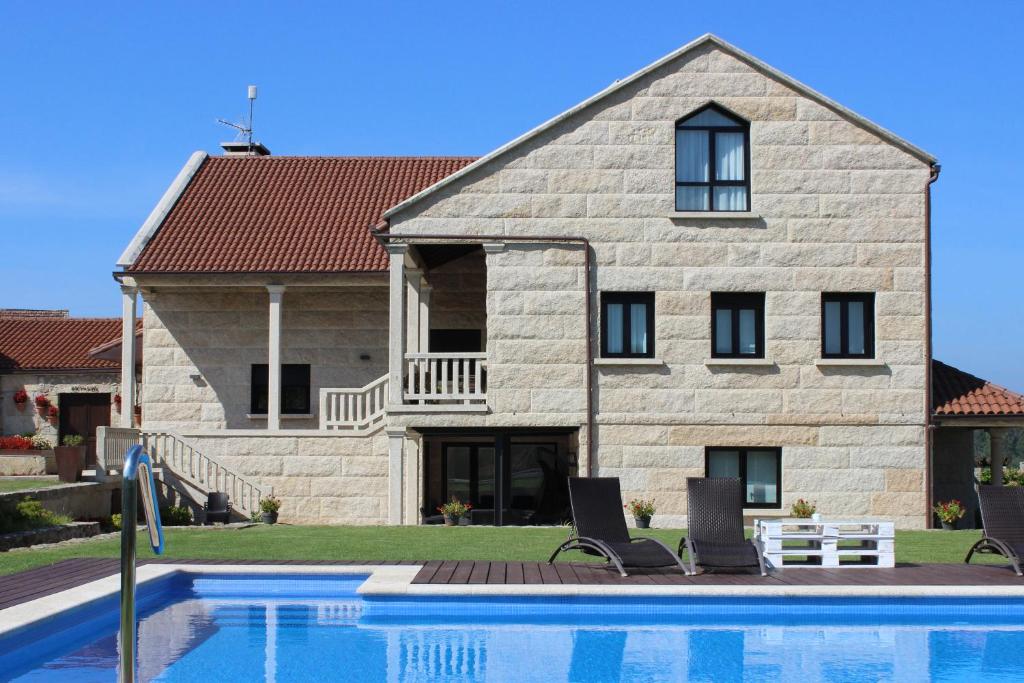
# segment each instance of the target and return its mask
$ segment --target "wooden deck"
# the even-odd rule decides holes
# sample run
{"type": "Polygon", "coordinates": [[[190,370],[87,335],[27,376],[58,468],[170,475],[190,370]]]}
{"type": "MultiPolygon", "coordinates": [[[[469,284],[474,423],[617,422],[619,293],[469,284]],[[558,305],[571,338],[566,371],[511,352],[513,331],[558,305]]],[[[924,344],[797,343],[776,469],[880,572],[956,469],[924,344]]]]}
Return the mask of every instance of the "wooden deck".
{"type": "MultiPolygon", "coordinates": [[[[576,563],[501,562],[479,561],[378,562],[240,561],[168,560],[167,563],[203,565],[229,564],[238,565],[343,565],[374,564],[397,565],[423,564],[413,583],[458,585],[481,584],[518,585],[557,584],[658,585],[865,585],[876,586],[899,585],[942,586],[967,585],[1024,585],[1024,578],[1017,577],[1008,566],[951,564],[900,565],[892,569],[849,568],[843,569],[793,568],[762,577],[757,574],[705,574],[689,578],[676,569],[637,571],[624,578],[602,564],[576,563]]],[[[10,575],[0,578],[0,609],[33,600],[116,574],[120,567],[116,558],[76,558],[10,575]]]]}

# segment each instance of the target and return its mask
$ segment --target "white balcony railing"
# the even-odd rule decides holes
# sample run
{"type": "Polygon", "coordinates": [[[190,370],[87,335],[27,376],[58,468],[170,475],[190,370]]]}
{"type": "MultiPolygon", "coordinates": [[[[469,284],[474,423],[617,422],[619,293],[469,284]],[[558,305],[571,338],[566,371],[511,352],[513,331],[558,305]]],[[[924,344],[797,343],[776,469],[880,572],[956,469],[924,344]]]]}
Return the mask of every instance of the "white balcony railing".
{"type": "Polygon", "coordinates": [[[405,404],[485,404],[487,400],[486,391],[486,375],[487,353],[414,353],[406,354],[407,365],[403,398],[405,404]]]}
{"type": "Polygon", "coordinates": [[[364,432],[375,428],[384,420],[388,395],[389,377],[385,375],[361,388],[344,389],[324,388],[320,390],[320,428],[324,430],[335,430],[355,432],[364,432]]]}

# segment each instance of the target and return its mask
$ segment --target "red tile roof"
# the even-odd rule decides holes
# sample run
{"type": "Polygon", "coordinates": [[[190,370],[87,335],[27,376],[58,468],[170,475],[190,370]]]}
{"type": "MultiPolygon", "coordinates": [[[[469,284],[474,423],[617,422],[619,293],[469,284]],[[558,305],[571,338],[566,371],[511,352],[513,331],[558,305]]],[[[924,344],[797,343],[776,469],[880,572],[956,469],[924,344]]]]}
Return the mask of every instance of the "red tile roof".
{"type": "Polygon", "coordinates": [[[110,340],[119,334],[122,320],[115,318],[0,318],[0,370],[39,369],[69,370],[74,369],[116,369],[120,367],[119,361],[97,359],[89,354],[91,349],[110,340]]]}
{"type": "Polygon", "coordinates": [[[932,366],[933,390],[933,413],[939,416],[1024,416],[1024,396],[933,359],[932,366]]]}
{"type": "Polygon", "coordinates": [[[370,226],[379,222],[385,210],[475,160],[465,157],[207,157],[179,199],[128,272],[331,272],[387,270],[387,254],[370,233],[370,226]]]}

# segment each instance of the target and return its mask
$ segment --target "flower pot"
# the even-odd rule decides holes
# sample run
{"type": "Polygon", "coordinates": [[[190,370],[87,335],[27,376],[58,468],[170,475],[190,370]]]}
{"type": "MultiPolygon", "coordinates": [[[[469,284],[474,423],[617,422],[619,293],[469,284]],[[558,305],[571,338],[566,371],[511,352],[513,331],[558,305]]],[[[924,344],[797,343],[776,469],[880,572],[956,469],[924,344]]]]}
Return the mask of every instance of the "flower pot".
{"type": "Polygon", "coordinates": [[[471,525],[471,519],[468,515],[459,518],[458,523],[459,526],[467,526],[471,525]]]}
{"type": "Polygon", "coordinates": [[[458,523],[458,521],[454,516],[444,515],[444,526],[456,526],[458,523]]]}
{"type": "Polygon", "coordinates": [[[650,528],[650,524],[651,518],[649,517],[634,517],[636,528],[642,529],[646,529],[650,528]]]}
{"type": "Polygon", "coordinates": [[[21,402],[15,402],[16,408],[19,412],[24,412],[25,408],[26,409],[27,404],[26,400],[21,402]]]}
{"type": "Polygon", "coordinates": [[[61,482],[71,483],[79,481],[81,473],[85,465],[86,448],[83,446],[58,446],[53,449],[56,462],[58,478],[61,482]]]}
{"type": "Polygon", "coordinates": [[[274,511],[275,512],[261,512],[261,521],[265,524],[275,524],[278,519],[278,512],[274,511]]]}
{"type": "Polygon", "coordinates": [[[941,528],[944,530],[955,530],[956,526],[956,522],[941,521],[941,528]]]}

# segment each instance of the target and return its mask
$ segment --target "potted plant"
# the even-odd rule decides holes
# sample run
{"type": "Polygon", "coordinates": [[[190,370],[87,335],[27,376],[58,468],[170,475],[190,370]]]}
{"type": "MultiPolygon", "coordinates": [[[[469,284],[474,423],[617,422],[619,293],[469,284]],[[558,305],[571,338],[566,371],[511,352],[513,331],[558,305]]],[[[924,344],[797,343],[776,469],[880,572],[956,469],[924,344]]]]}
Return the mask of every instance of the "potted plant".
{"type": "Polygon", "coordinates": [[[633,516],[637,528],[644,529],[649,528],[651,519],[656,511],[654,500],[648,500],[642,499],[632,499],[624,507],[630,511],[633,516]]]}
{"type": "Polygon", "coordinates": [[[59,411],[57,406],[55,404],[51,404],[47,409],[47,417],[51,424],[56,424],[57,419],[59,415],[59,411]]]}
{"type": "Polygon", "coordinates": [[[940,520],[943,530],[954,530],[958,521],[965,516],[966,511],[961,502],[957,499],[953,499],[948,501],[940,501],[934,506],[933,510],[940,520]]]}
{"type": "Polygon", "coordinates": [[[460,519],[468,515],[472,508],[471,504],[462,502],[453,496],[451,500],[441,505],[437,509],[443,516],[445,526],[454,526],[459,524],[460,519]]]}
{"type": "Polygon", "coordinates": [[[56,462],[59,480],[63,482],[77,482],[85,463],[85,438],[74,433],[63,436],[62,445],[54,448],[56,462]]]}
{"type": "Polygon", "coordinates": [[[48,407],[50,407],[50,401],[48,397],[44,394],[37,394],[34,398],[34,403],[40,414],[44,414],[48,407]]]}
{"type": "Polygon", "coordinates": [[[15,391],[13,395],[13,399],[17,409],[20,411],[23,411],[28,401],[28,393],[24,389],[20,389],[15,391]]]}
{"type": "Polygon", "coordinates": [[[279,510],[281,506],[281,500],[271,495],[260,500],[259,504],[261,512],[260,518],[263,523],[268,524],[273,524],[277,523],[279,510]]]}
{"type": "Polygon", "coordinates": [[[801,498],[795,501],[791,507],[791,516],[798,519],[808,519],[813,518],[816,513],[816,504],[801,498]]]}

